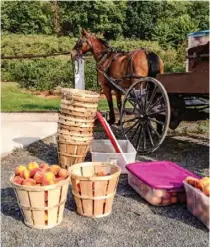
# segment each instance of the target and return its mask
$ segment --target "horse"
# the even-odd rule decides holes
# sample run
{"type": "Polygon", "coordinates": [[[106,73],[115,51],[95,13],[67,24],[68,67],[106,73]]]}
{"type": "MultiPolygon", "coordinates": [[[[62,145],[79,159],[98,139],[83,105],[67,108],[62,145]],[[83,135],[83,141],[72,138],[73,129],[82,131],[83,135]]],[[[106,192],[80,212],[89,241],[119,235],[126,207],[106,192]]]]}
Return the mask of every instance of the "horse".
{"type": "Polygon", "coordinates": [[[88,52],[91,52],[95,60],[97,65],[96,67],[98,71],[98,80],[102,88],[104,94],[107,100],[109,108],[109,124],[115,123],[115,116],[113,104],[112,93],[111,91],[114,90],[119,111],[121,111],[122,101],[121,102],[122,93],[111,85],[108,78],[109,77],[119,81],[118,85],[124,89],[126,89],[134,83],[134,76],[139,77],[156,77],[157,73],[162,74],[164,71],[164,66],[163,62],[159,56],[153,52],[149,52],[142,48],[137,49],[129,52],[117,51],[108,45],[107,41],[97,37],[93,34],[84,29],[83,28],[81,36],[76,43],[71,52],[71,56],[73,60],[80,56],[84,55],[88,52]],[[120,80],[125,77],[127,79],[120,80]]]}

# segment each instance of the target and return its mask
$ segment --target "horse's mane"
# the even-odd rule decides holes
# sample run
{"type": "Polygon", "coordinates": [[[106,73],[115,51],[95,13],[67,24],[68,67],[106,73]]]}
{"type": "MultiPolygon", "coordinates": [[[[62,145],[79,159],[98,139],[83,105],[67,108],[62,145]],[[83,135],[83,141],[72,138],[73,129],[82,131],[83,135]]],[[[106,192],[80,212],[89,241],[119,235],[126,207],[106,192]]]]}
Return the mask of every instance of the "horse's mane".
{"type": "Polygon", "coordinates": [[[99,41],[108,48],[109,46],[108,42],[104,39],[98,38],[99,41]]]}

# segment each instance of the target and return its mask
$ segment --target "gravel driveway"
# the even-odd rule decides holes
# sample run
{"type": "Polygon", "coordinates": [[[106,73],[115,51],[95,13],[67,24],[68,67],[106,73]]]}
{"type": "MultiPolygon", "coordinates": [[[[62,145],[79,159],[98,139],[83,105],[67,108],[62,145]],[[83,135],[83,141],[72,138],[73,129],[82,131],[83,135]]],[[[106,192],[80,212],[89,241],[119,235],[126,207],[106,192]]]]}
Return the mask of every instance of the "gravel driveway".
{"type": "MultiPolygon", "coordinates": [[[[22,216],[18,207],[14,193],[8,181],[13,169],[20,164],[26,164],[31,161],[44,162],[52,164],[57,162],[55,137],[51,137],[33,144],[24,150],[17,150],[10,155],[2,159],[2,179],[1,196],[2,204],[1,208],[2,224],[1,230],[2,232],[2,247],[30,247],[34,246],[47,247],[72,247],[76,246],[89,247],[121,247],[125,246],[134,247],[138,246],[145,247],[198,247],[209,246],[208,241],[209,237],[207,228],[198,220],[189,213],[185,205],[177,205],[162,207],[155,207],[148,204],[129,187],[126,175],[121,175],[116,197],[115,197],[112,214],[107,217],[99,219],[94,219],[78,216],[75,211],[75,203],[69,190],[68,199],[64,213],[64,219],[61,225],[49,230],[37,230],[29,228],[24,225],[22,216]]],[[[184,167],[200,175],[208,175],[209,157],[208,136],[177,136],[173,137],[168,137],[157,151],[148,157],[137,157],[138,160],[147,160],[151,159],[160,160],[169,160],[174,161],[180,164],[184,167]]],[[[95,138],[105,138],[104,133],[95,133],[95,138]]],[[[86,160],[90,159],[90,155],[88,155],[86,160]]]]}

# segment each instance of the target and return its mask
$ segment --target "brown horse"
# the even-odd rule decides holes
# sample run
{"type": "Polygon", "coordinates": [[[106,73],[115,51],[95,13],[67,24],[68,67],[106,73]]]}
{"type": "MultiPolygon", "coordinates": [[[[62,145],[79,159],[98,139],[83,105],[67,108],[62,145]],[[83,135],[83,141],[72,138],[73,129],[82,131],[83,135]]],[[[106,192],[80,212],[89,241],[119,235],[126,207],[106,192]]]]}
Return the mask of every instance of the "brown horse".
{"type": "Polygon", "coordinates": [[[115,122],[115,117],[112,96],[111,91],[115,90],[117,105],[120,112],[121,108],[121,99],[122,93],[118,90],[114,88],[108,80],[107,76],[112,78],[119,81],[118,85],[126,90],[134,81],[133,76],[144,77],[150,76],[155,77],[159,73],[164,73],[164,66],[163,62],[159,56],[152,52],[148,52],[143,49],[137,49],[133,51],[129,52],[117,52],[112,48],[108,46],[107,42],[101,39],[97,38],[92,34],[83,29],[82,33],[82,37],[78,40],[71,53],[73,59],[86,53],[91,52],[96,60],[98,73],[98,80],[102,87],[104,93],[107,99],[110,112],[109,115],[110,119],[109,122],[110,124],[115,122]],[[123,80],[119,80],[125,77],[127,78],[123,80]],[[105,74],[108,76],[103,75],[105,74]]]}

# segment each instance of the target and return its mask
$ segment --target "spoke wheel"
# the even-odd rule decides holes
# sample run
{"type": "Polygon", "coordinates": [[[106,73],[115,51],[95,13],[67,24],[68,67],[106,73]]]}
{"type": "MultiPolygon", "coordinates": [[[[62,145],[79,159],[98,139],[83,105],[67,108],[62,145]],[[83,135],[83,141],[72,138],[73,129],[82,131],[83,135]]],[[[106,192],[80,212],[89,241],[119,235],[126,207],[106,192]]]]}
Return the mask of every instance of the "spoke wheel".
{"type": "Polygon", "coordinates": [[[170,120],[170,105],[168,96],[166,91],[162,84],[156,79],[147,77],[145,78],[137,79],[128,90],[125,95],[123,101],[120,117],[121,127],[124,135],[134,146],[138,153],[143,154],[154,152],[161,144],[165,138],[169,126],[170,120]]]}

